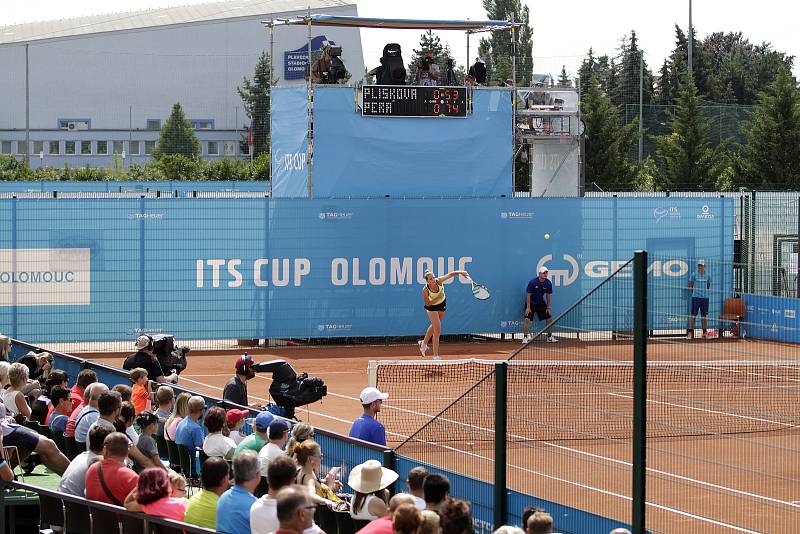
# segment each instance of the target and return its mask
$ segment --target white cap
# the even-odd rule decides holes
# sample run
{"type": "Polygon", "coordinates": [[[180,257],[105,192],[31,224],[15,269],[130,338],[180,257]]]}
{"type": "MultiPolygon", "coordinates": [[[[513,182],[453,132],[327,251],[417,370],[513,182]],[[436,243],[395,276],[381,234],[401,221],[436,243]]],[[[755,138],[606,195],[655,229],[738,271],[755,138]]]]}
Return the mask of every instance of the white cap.
{"type": "Polygon", "coordinates": [[[384,393],[380,392],[377,388],[373,387],[367,387],[362,390],[360,394],[360,400],[363,405],[367,405],[377,400],[385,400],[389,397],[388,393],[384,393]]]}
{"type": "Polygon", "coordinates": [[[538,273],[541,274],[547,272],[549,272],[548,271],[547,267],[543,266],[540,269],[539,267],[538,273]]]}
{"type": "Polygon", "coordinates": [[[135,345],[136,349],[141,350],[149,346],[151,341],[151,337],[144,335],[138,337],[135,343],[135,345]]]}
{"type": "Polygon", "coordinates": [[[702,259],[701,259],[697,261],[697,264],[700,265],[705,266],[705,261],[702,259]]]}
{"type": "Polygon", "coordinates": [[[478,63],[484,63],[484,62],[480,57],[476,57],[475,60],[478,63]]]}

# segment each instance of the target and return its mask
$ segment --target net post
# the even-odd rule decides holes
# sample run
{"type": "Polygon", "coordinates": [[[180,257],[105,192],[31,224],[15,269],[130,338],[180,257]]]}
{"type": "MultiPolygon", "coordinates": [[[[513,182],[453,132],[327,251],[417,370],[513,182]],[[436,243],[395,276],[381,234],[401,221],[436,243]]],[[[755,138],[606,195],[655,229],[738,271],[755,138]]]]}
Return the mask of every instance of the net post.
{"type": "Polygon", "coordinates": [[[634,318],[633,419],[632,462],[632,520],[633,534],[645,534],[646,494],[646,421],[647,377],[647,340],[648,336],[647,297],[647,251],[635,251],[634,258],[634,318]]]}
{"type": "Polygon", "coordinates": [[[508,365],[506,361],[495,364],[495,441],[494,445],[495,453],[494,463],[495,467],[494,478],[494,502],[493,517],[494,529],[506,524],[507,510],[506,472],[507,460],[506,438],[507,434],[507,373],[508,365]]]}
{"type": "Polygon", "coordinates": [[[371,359],[368,363],[368,387],[377,387],[377,361],[371,359]]]}

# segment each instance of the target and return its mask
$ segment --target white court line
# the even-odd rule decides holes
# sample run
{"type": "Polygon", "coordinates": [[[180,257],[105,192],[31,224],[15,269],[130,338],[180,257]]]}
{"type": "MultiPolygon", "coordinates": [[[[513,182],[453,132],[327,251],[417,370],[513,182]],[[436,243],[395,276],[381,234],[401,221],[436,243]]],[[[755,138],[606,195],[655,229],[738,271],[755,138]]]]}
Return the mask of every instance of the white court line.
{"type": "MultiPolygon", "coordinates": [[[[691,410],[698,411],[731,417],[767,423],[774,425],[779,425],[791,428],[796,428],[796,425],[754,417],[713,410],[685,405],[647,399],[648,403],[660,404],[691,410]]],[[[633,396],[625,395],[621,394],[609,393],[610,395],[624,398],[633,399],[633,396]]]]}

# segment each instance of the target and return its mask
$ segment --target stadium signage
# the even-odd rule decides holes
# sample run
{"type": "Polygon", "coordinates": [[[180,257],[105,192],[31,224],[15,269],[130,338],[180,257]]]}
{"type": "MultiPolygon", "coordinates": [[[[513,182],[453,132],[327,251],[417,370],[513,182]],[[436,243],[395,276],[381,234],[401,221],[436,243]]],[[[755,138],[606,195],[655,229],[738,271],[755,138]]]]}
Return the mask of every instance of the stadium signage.
{"type": "Polygon", "coordinates": [[[54,248],[52,249],[0,249],[0,306],[39,306],[90,305],[90,248],[54,248]]]}
{"type": "MultiPolygon", "coordinates": [[[[672,277],[683,277],[689,272],[689,266],[683,259],[669,259],[667,260],[653,260],[648,267],[648,274],[657,277],[663,276],[672,277]]],[[[576,281],[581,271],[581,267],[578,261],[573,255],[563,254],[563,259],[568,265],[567,269],[553,269],[548,267],[552,283],[557,286],[568,286],[576,281]]],[[[582,270],[584,275],[589,278],[606,278],[624,265],[629,260],[591,260],[583,263],[582,270]]],[[[553,261],[553,256],[549,254],[542,257],[537,264],[537,272],[542,267],[553,261]]],[[[632,270],[630,265],[622,270],[618,276],[632,277],[632,270]]]]}
{"type": "MultiPolygon", "coordinates": [[[[467,266],[473,262],[472,256],[454,257],[415,257],[333,258],[329,264],[330,281],[333,286],[353,286],[412,285],[425,283],[424,273],[427,269],[441,274],[455,270],[467,270],[467,266]]],[[[254,287],[301,287],[305,276],[312,274],[312,261],[307,258],[261,258],[254,260],[249,270],[254,287]]],[[[210,288],[238,288],[244,285],[246,271],[242,259],[195,259],[195,288],[205,288],[210,284],[210,288]]],[[[460,283],[469,283],[465,280],[461,279],[460,283]]]]}

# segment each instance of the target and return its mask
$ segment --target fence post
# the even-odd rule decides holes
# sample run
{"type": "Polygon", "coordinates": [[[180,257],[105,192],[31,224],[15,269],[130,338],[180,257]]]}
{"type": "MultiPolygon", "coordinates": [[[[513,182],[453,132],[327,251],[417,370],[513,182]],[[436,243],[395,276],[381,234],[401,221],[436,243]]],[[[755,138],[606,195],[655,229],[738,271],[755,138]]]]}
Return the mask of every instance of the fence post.
{"type": "Polygon", "coordinates": [[[145,195],[141,195],[139,205],[139,294],[139,325],[140,331],[138,335],[144,334],[145,330],[145,251],[145,195]]]}
{"type": "Polygon", "coordinates": [[[646,409],[647,387],[647,340],[648,336],[647,313],[647,251],[636,251],[634,257],[634,331],[633,404],[632,497],[632,520],[633,534],[644,534],[646,525],[645,517],[646,513],[646,409]]]}
{"type": "MultiPolygon", "coordinates": [[[[797,225],[797,234],[798,240],[795,247],[795,262],[796,288],[796,298],[800,298],[800,195],[798,198],[797,225]]],[[[793,273],[789,273],[790,276],[793,273]]]]}
{"type": "Polygon", "coordinates": [[[495,364],[495,441],[494,445],[495,453],[494,492],[493,530],[506,523],[507,511],[506,469],[507,463],[507,450],[506,446],[507,430],[507,373],[508,365],[506,361],[495,364]]]}
{"type": "MultiPolygon", "coordinates": [[[[12,260],[12,273],[16,273],[18,269],[17,261],[18,253],[17,249],[18,245],[18,235],[17,214],[18,200],[16,195],[13,195],[11,201],[11,238],[12,260]]],[[[17,300],[18,284],[13,282],[11,283],[12,295],[12,313],[11,338],[18,338],[18,304],[17,300]]]]}

